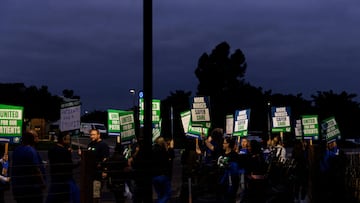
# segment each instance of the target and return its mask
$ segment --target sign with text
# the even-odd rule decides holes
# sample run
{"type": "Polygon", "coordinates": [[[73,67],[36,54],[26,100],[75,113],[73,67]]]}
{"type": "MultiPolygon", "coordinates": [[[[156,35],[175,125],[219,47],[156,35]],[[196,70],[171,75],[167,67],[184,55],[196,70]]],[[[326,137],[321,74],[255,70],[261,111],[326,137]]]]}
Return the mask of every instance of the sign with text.
{"type": "Polygon", "coordinates": [[[185,134],[187,134],[188,133],[191,120],[191,112],[189,111],[184,111],[186,112],[182,112],[180,113],[183,129],[185,134]]]}
{"type": "Polygon", "coordinates": [[[121,110],[109,109],[107,110],[108,114],[108,135],[111,136],[119,136],[120,134],[120,114],[121,110]]]}
{"type": "Polygon", "coordinates": [[[209,128],[197,127],[192,126],[191,116],[191,112],[190,111],[187,111],[180,113],[181,117],[181,119],[184,131],[186,135],[192,137],[199,138],[201,139],[202,135],[201,137],[202,133],[205,137],[208,135],[209,128]]]}
{"type": "MultiPolygon", "coordinates": [[[[157,99],[153,99],[152,102],[152,122],[153,124],[157,124],[160,123],[160,107],[161,101],[157,99]]],[[[141,98],[139,100],[140,109],[139,107],[140,114],[139,117],[140,125],[143,125],[144,123],[144,100],[145,99],[141,98]]]]}
{"type": "Polygon", "coordinates": [[[130,141],[135,138],[136,134],[135,133],[135,124],[133,111],[120,111],[119,117],[120,121],[120,125],[121,139],[122,142],[129,141],[130,141]]]}
{"type": "Polygon", "coordinates": [[[61,104],[60,115],[60,129],[63,133],[64,131],[79,130],[80,128],[81,109],[81,105],[80,101],[71,101],[73,102],[68,102],[61,104]]]}
{"type": "Polygon", "coordinates": [[[135,131],[135,126],[134,115],[133,111],[127,111],[111,109],[108,109],[108,130],[109,136],[120,136],[122,145],[123,144],[127,144],[132,141],[135,137],[136,136],[135,131]]]}
{"type": "Polygon", "coordinates": [[[22,106],[18,106],[6,105],[0,104],[0,137],[8,140],[8,142],[14,143],[18,143],[20,142],[20,138],[22,135],[23,115],[23,108],[22,106]]]}
{"type": "Polygon", "coordinates": [[[227,135],[231,135],[233,134],[234,126],[234,116],[232,115],[226,115],[226,133],[227,135]]]}
{"type": "Polygon", "coordinates": [[[206,97],[197,96],[192,98],[190,103],[191,107],[191,117],[192,125],[198,127],[204,127],[209,128],[211,124],[210,115],[210,104],[209,99],[210,98],[206,97]]]}
{"type": "Polygon", "coordinates": [[[341,138],[341,134],[336,121],[334,117],[330,117],[322,121],[321,128],[322,126],[322,134],[324,137],[326,141],[338,140],[341,138]]]}
{"type": "Polygon", "coordinates": [[[302,126],[301,119],[297,119],[296,122],[294,130],[295,132],[295,138],[298,140],[302,140],[303,134],[302,130],[302,126]]]}
{"type": "Polygon", "coordinates": [[[309,139],[318,140],[319,138],[319,133],[318,116],[316,115],[303,115],[301,120],[302,124],[303,133],[304,139],[309,139]]]}
{"type": "Polygon", "coordinates": [[[245,109],[247,110],[236,110],[235,114],[234,123],[234,131],[233,135],[243,137],[248,135],[248,127],[250,115],[250,109],[245,109]]]}
{"type": "Polygon", "coordinates": [[[291,132],[290,115],[290,107],[271,107],[272,123],[272,132],[291,132]]]}

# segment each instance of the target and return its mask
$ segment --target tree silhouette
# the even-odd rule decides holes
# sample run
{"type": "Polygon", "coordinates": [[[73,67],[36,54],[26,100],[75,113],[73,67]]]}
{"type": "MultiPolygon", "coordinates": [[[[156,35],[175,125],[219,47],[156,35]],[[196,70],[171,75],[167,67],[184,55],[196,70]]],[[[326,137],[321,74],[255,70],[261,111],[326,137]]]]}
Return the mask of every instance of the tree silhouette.
{"type": "Polygon", "coordinates": [[[244,55],[240,49],[235,50],[235,51],[229,58],[230,48],[227,42],[223,42],[217,45],[209,56],[206,52],[199,58],[198,65],[195,71],[195,74],[199,81],[197,95],[205,95],[212,96],[218,93],[225,91],[231,91],[235,89],[240,85],[243,80],[247,66],[244,55]]]}
{"type": "Polygon", "coordinates": [[[62,92],[62,93],[65,98],[72,99],[80,99],[80,96],[78,96],[74,95],[74,91],[69,89],[64,89],[62,92]]]}
{"type": "Polygon", "coordinates": [[[239,97],[233,95],[239,94],[240,89],[244,84],[244,76],[246,71],[247,65],[244,54],[240,49],[236,49],[234,53],[229,56],[230,52],[230,47],[227,42],[222,42],[214,48],[209,56],[206,52],[199,58],[198,65],[195,71],[195,74],[199,81],[197,89],[197,95],[202,96],[210,96],[211,115],[212,125],[215,128],[224,126],[224,119],[227,113],[233,113],[235,107],[231,104],[238,102],[231,99],[236,99],[239,97]]]}
{"type": "Polygon", "coordinates": [[[329,117],[334,116],[338,124],[341,133],[343,137],[358,137],[358,126],[360,122],[360,112],[359,103],[352,100],[358,95],[354,94],[349,94],[344,91],[339,94],[335,94],[331,89],[330,91],[317,91],[317,95],[311,95],[312,99],[313,99],[315,108],[319,115],[319,119],[320,121],[329,117]]]}
{"type": "Polygon", "coordinates": [[[49,92],[48,87],[43,85],[39,89],[35,86],[26,87],[23,83],[7,83],[3,84],[0,84],[0,90],[2,93],[0,96],[1,103],[10,105],[23,106],[24,108],[24,118],[28,119],[35,118],[45,118],[46,120],[53,121],[58,120],[60,116],[60,106],[62,99],[55,95],[53,95],[49,92]]]}

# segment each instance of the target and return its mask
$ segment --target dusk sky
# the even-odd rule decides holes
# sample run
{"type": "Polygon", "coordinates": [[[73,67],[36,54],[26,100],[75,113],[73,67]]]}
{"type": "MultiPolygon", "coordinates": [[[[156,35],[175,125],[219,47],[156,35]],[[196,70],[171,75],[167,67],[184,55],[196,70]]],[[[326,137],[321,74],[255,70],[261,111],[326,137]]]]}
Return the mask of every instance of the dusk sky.
{"type": "MultiPolygon", "coordinates": [[[[236,49],[242,49],[248,64],[245,80],[253,85],[275,93],[290,94],[302,93],[307,100],[318,91],[327,91],[332,90],[336,93],[343,91],[360,95],[360,4],[358,0],[226,0],[153,0],[153,98],[164,99],[177,90],[191,91],[195,95],[198,81],[194,73],[200,56],[205,52],[210,53],[219,43],[226,41],[231,47],[231,53],[236,49]]],[[[128,89],[142,90],[143,72],[143,47],[142,0],[2,0],[0,4],[0,83],[11,83],[22,82],[27,86],[34,85],[38,87],[45,84],[52,94],[61,95],[63,89],[71,89],[81,97],[83,111],[131,108],[133,99],[128,89]]],[[[355,99],[360,102],[359,96],[355,99]]]]}

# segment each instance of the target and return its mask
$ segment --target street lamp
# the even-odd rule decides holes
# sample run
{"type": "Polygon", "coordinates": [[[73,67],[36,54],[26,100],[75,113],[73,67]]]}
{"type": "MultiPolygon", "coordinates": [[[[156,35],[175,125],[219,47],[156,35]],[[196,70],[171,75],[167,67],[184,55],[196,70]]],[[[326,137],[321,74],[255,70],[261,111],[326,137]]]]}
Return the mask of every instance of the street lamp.
{"type": "Polygon", "coordinates": [[[133,105],[132,105],[135,111],[135,96],[136,90],[134,89],[130,89],[129,92],[132,96],[133,98],[133,105]]]}

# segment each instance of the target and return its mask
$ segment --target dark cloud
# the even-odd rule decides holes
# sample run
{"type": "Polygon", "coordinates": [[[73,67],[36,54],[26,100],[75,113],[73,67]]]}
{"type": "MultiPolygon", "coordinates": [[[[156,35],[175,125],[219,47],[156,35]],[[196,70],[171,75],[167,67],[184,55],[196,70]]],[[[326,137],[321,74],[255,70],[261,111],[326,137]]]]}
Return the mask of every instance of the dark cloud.
{"type": "MultiPolygon", "coordinates": [[[[355,0],[342,1],[326,0],[315,1],[307,0],[286,1],[248,0],[243,1],[233,0],[226,1],[204,0],[184,0],[180,1],[153,1],[154,87],[154,97],[164,99],[171,91],[182,90],[196,92],[197,80],[194,73],[199,57],[205,52],[210,53],[215,46],[223,41],[227,41],[233,50],[240,48],[246,56],[248,64],[246,80],[252,84],[274,92],[310,95],[320,91],[332,90],[360,94],[360,90],[355,82],[360,74],[358,53],[360,45],[358,38],[360,34],[358,4],[355,0]]],[[[28,85],[47,85],[52,92],[60,94],[63,89],[73,89],[83,100],[85,110],[115,108],[129,108],[132,104],[132,97],[129,92],[129,88],[142,89],[143,71],[142,0],[86,0],[66,1],[54,0],[50,1],[40,0],[4,0],[0,8],[0,55],[1,67],[0,81],[5,82],[23,82],[28,85]]]]}

